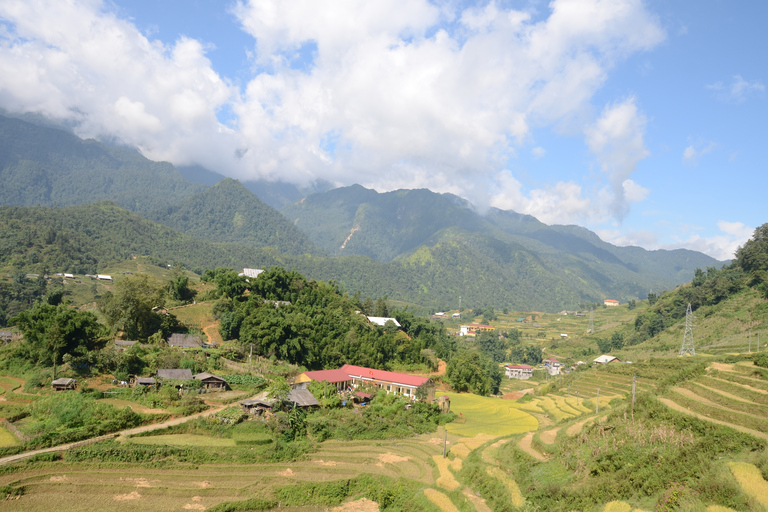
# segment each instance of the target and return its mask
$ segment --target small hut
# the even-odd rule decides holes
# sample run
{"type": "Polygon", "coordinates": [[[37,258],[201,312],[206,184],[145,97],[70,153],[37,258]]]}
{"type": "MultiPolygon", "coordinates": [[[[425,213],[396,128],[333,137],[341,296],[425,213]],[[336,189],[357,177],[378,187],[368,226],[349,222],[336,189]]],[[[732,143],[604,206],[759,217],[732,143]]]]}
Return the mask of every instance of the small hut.
{"type": "Polygon", "coordinates": [[[60,378],[52,381],[52,389],[55,391],[74,390],[76,387],[76,380],[71,378],[60,378]]]}
{"type": "Polygon", "coordinates": [[[193,375],[194,379],[202,381],[203,387],[207,389],[222,390],[226,390],[227,386],[227,382],[222,378],[212,374],[205,372],[193,375]]]}

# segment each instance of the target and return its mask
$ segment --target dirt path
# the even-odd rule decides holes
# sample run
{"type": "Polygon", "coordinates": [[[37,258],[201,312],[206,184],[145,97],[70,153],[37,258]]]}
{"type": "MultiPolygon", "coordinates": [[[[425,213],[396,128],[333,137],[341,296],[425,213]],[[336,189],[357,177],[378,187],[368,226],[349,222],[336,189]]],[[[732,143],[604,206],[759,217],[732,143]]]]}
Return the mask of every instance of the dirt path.
{"type": "Polygon", "coordinates": [[[536,459],[540,461],[545,461],[547,460],[545,456],[537,451],[532,447],[532,443],[534,432],[529,432],[519,441],[518,445],[523,451],[536,459]]]}
{"type": "Polygon", "coordinates": [[[172,426],[181,424],[196,418],[208,416],[216,413],[228,406],[221,406],[219,407],[189,416],[173,419],[160,423],[148,425],[126,430],[80,441],[47,448],[40,449],[0,458],[0,466],[8,464],[29,458],[39,454],[64,451],[74,448],[84,446],[105,440],[118,438],[165,428],[172,426]]]}
{"type": "Polygon", "coordinates": [[[752,435],[759,438],[768,440],[768,434],[764,433],[744,427],[708,417],[695,412],[681,406],[669,399],[665,398],[659,398],[660,401],[672,409],[679,412],[707,421],[717,424],[727,426],[739,431],[752,435]]]}
{"type": "Polygon", "coordinates": [[[571,437],[576,435],[581,432],[585,425],[592,422],[596,419],[596,415],[585,419],[576,423],[572,425],[566,429],[566,434],[571,437]]]}

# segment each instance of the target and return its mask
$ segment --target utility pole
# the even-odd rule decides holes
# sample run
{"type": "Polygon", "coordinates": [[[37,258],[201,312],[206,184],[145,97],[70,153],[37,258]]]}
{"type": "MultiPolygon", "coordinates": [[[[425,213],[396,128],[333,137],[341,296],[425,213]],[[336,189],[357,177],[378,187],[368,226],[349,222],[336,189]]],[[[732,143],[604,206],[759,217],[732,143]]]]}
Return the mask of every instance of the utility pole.
{"type": "Polygon", "coordinates": [[[696,356],[692,332],[693,322],[693,316],[690,302],[687,307],[685,328],[683,340],[679,354],[681,356],[686,355],[696,356]]]}
{"type": "Polygon", "coordinates": [[[249,368],[253,369],[252,368],[252,359],[253,345],[251,342],[250,346],[249,361],[249,368]]]}

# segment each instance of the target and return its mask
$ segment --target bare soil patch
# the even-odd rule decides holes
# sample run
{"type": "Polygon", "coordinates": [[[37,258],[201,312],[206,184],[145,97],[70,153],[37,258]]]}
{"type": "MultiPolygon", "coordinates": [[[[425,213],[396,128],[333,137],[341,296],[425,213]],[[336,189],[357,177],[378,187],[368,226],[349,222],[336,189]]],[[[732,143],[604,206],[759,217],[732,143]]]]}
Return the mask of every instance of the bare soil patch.
{"type": "Polygon", "coordinates": [[[66,475],[61,475],[59,476],[51,476],[49,479],[50,483],[51,482],[61,483],[67,481],[68,479],[66,475]]]}
{"type": "Polygon", "coordinates": [[[338,507],[331,509],[332,512],[379,512],[379,507],[377,502],[362,497],[361,499],[346,503],[338,507]]]}
{"type": "Polygon", "coordinates": [[[477,512],[492,512],[492,510],[486,503],[484,499],[478,496],[469,489],[467,488],[462,492],[467,498],[474,506],[477,512]]]}
{"type": "Polygon", "coordinates": [[[201,488],[207,488],[211,486],[211,483],[207,481],[203,481],[201,482],[195,482],[195,484],[199,486],[201,488]]]}
{"type": "Polygon", "coordinates": [[[734,371],[733,366],[734,365],[729,364],[714,362],[713,362],[711,366],[714,369],[721,371],[734,371]]]}
{"type": "Polygon", "coordinates": [[[518,445],[523,451],[539,461],[543,461],[547,460],[545,456],[537,451],[532,447],[533,432],[529,432],[519,441],[518,445]]]}
{"type": "Polygon", "coordinates": [[[334,461],[329,461],[317,460],[316,463],[321,466],[336,466],[338,462],[334,461]]]}
{"type": "Polygon", "coordinates": [[[137,500],[141,498],[141,496],[138,492],[134,491],[128,494],[122,494],[113,496],[114,501],[128,501],[137,500]]]}
{"type": "Polygon", "coordinates": [[[294,472],[289,468],[284,471],[280,472],[278,472],[278,475],[282,476],[289,477],[294,475],[294,472]]]}
{"type": "Polygon", "coordinates": [[[540,440],[546,444],[554,444],[557,434],[560,428],[550,429],[551,430],[543,431],[540,435],[540,440]]]}
{"type": "Polygon", "coordinates": [[[385,463],[393,463],[404,462],[410,460],[410,457],[406,457],[400,456],[390,452],[386,452],[388,453],[380,454],[378,458],[379,458],[380,462],[385,463]]]}
{"type": "Polygon", "coordinates": [[[183,508],[183,509],[188,510],[194,510],[203,511],[207,509],[204,505],[197,503],[193,504],[185,504],[183,508]]]}

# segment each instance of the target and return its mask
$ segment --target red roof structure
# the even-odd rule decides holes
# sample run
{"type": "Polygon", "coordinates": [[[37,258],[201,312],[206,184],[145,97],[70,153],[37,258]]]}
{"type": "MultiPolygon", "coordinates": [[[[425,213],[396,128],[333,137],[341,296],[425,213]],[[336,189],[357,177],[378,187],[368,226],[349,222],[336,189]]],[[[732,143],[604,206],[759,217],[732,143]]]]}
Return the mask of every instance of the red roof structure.
{"type": "Polygon", "coordinates": [[[515,369],[533,369],[533,367],[526,365],[506,365],[506,368],[515,369]]]}
{"type": "Polygon", "coordinates": [[[335,383],[349,381],[351,376],[342,369],[320,370],[303,372],[307,377],[318,382],[326,381],[330,383],[335,383]]]}
{"type": "Polygon", "coordinates": [[[340,370],[345,372],[348,376],[355,377],[360,377],[366,379],[373,379],[379,381],[418,387],[427,382],[430,378],[413,375],[386,371],[350,365],[343,365],[340,370]]]}

